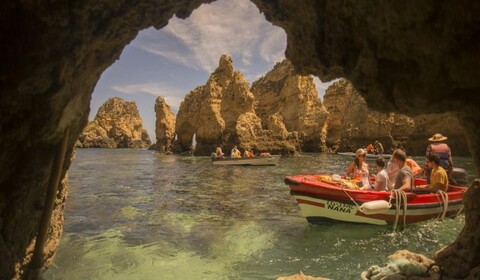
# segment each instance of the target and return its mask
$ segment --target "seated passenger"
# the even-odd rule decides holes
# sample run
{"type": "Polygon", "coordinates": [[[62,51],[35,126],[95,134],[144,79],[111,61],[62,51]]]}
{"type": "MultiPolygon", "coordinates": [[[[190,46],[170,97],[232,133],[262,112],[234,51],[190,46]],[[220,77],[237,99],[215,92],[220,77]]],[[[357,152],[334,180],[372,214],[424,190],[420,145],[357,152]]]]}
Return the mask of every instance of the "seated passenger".
{"type": "Polygon", "coordinates": [[[361,189],[364,190],[372,189],[378,191],[387,191],[388,189],[389,183],[389,179],[388,174],[385,168],[385,163],[382,157],[376,159],[376,164],[377,172],[378,172],[375,178],[375,183],[369,188],[362,187],[361,189]]]}
{"type": "Polygon", "coordinates": [[[361,187],[367,187],[367,190],[370,186],[369,179],[368,180],[369,174],[368,165],[365,161],[366,156],[367,152],[363,149],[359,148],[356,152],[356,156],[353,162],[351,162],[347,168],[345,175],[346,177],[350,177],[357,180],[359,180],[362,182],[358,185],[361,187]]]}
{"type": "Polygon", "coordinates": [[[378,154],[383,155],[384,149],[382,144],[377,140],[375,140],[374,144],[375,154],[378,154]]]}
{"type": "Polygon", "coordinates": [[[417,189],[426,191],[431,192],[437,192],[438,190],[447,191],[448,189],[448,177],[447,173],[444,168],[440,166],[440,159],[438,155],[434,154],[427,155],[427,160],[426,162],[429,168],[433,170],[430,176],[430,183],[427,185],[421,185],[417,186],[417,189]]]}
{"type": "Polygon", "coordinates": [[[394,189],[399,189],[408,192],[412,191],[414,184],[414,180],[413,175],[410,168],[405,164],[406,158],[406,154],[402,149],[398,149],[393,152],[392,158],[392,162],[397,165],[400,169],[398,173],[395,178],[394,185],[394,189]]]}
{"type": "Polygon", "coordinates": [[[231,150],[231,158],[241,158],[241,154],[239,150],[238,151],[237,146],[233,146],[235,147],[231,150]]]}
{"type": "Polygon", "coordinates": [[[415,176],[420,174],[421,172],[422,174],[422,169],[412,158],[408,158],[406,159],[406,163],[410,168],[411,170],[413,175],[415,176]]]}
{"type": "Polygon", "coordinates": [[[215,154],[215,158],[218,159],[224,158],[224,153],[222,151],[221,147],[217,147],[216,150],[215,154]]]}
{"type": "Polygon", "coordinates": [[[254,153],[253,153],[252,149],[246,149],[244,153],[244,157],[254,157],[254,153]]]}

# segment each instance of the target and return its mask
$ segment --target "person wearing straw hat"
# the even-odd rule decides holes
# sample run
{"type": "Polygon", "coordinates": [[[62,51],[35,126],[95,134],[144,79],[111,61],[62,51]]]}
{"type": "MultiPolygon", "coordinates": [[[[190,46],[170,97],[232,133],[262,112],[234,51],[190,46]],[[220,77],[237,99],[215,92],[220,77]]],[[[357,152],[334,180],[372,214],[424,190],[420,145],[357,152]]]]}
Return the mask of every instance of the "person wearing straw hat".
{"type": "Polygon", "coordinates": [[[449,178],[453,168],[453,163],[450,149],[448,145],[443,142],[448,139],[440,133],[436,133],[428,139],[431,143],[428,146],[426,150],[426,156],[425,154],[426,161],[424,169],[424,175],[426,178],[428,185],[430,182],[430,176],[432,170],[427,163],[429,154],[435,154],[439,157],[440,161],[440,166],[445,169],[449,178]]]}

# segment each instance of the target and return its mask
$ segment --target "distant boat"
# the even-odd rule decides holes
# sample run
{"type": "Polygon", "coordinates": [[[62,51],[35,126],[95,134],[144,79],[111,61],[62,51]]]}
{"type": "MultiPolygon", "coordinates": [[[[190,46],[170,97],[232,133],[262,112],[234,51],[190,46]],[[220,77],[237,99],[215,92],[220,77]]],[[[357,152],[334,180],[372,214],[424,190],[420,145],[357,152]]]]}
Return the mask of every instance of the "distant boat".
{"type": "MultiPolygon", "coordinates": [[[[375,159],[379,157],[382,157],[386,159],[389,159],[393,156],[390,154],[373,154],[367,153],[366,156],[367,159],[375,159]]],[[[355,153],[353,152],[338,152],[337,154],[346,156],[355,157],[355,153]]]]}
{"type": "MultiPolygon", "coordinates": [[[[468,189],[465,187],[450,185],[447,192],[425,193],[402,192],[397,190],[387,191],[377,191],[352,189],[356,187],[354,181],[344,179],[338,175],[296,175],[287,177],[283,180],[290,188],[290,192],[299,205],[303,215],[309,223],[317,223],[327,221],[334,221],[381,225],[394,224],[394,228],[402,219],[405,224],[418,222],[441,217],[456,217],[463,209],[463,193],[468,189]]],[[[426,180],[415,178],[415,185],[425,184],[426,180]]]]}
{"type": "Polygon", "coordinates": [[[253,157],[233,158],[212,159],[213,165],[240,165],[261,166],[274,166],[278,164],[280,157],[281,156],[275,156],[269,155],[271,156],[257,156],[253,157]]]}

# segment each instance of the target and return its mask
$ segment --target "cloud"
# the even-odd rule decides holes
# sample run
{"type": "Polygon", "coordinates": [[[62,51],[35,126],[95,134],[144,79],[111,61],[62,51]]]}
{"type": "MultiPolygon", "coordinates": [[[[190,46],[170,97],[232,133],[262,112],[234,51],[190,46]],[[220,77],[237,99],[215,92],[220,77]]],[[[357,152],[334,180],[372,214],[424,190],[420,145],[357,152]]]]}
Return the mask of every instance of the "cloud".
{"type": "Polygon", "coordinates": [[[166,102],[172,109],[172,111],[178,111],[179,106],[183,99],[179,97],[185,94],[178,89],[171,87],[153,83],[145,83],[141,84],[116,85],[111,86],[116,91],[126,94],[135,95],[146,94],[150,94],[154,96],[160,96],[164,98],[166,102]]]}
{"type": "Polygon", "coordinates": [[[201,69],[210,73],[217,67],[219,59],[222,54],[229,54],[234,60],[234,64],[240,64],[235,67],[246,67],[254,63],[268,63],[272,64],[284,58],[284,53],[286,46],[286,35],[283,30],[266,21],[255,5],[247,0],[219,0],[209,4],[204,4],[194,11],[190,17],[184,20],[176,18],[172,18],[166,27],[159,31],[152,28],[142,31],[134,42],[133,46],[153,54],[162,56],[192,69],[201,69]]]}

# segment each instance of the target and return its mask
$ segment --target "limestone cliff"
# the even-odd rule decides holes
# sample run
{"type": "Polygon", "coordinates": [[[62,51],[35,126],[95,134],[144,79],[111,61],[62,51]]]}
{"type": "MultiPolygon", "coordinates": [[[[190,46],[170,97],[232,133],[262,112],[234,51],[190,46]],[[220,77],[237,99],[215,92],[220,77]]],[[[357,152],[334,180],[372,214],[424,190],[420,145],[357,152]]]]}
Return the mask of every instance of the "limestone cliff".
{"type": "Polygon", "coordinates": [[[231,58],[224,54],[220,59],[219,66],[212,74],[205,85],[198,87],[187,95],[181,105],[177,118],[176,132],[178,136],[175,152],[184,152],[190,148],[194,135],[196,142],[196,154],[209,154],[217,145],[229,149],[237,144],[243,149],[251,148],[258,152],[263,151],[284,154],[293,154],[302,149],[304,144],[310,150],[320,151],[320,139],[319,132],[324,122],[322,118],[327,114],[318,97],[312,78],[295,75],[293,68],[287,61],[281,63],[270,73],[256,82],[254,87],[250,88],[242,73],[234,70],[231,58]],[[303,110],[297,112],[298,107],[303,110]]]}
{"type": "MultiPolygon", "coordinates": [[[[119,58],[126,45],[130,44],[140,31],[152,26],[159,29],[167,25],[172,16],[185,18],[202,3],[211,2],[210,0],[146,1],[77,1],[73,4],[61,5],[52,1],[8,1],[1,1],[2,28],[0,34],[2,45],[0,72],[2,93],[0,97],[0,225],[0,279],[21,279],[28,270],[28,262],[23,262],[32,252],[27,248],[35,239],[52,164],[58,144],[66,135],[69,145],[62,171],[63,178],[71,163],[70,156],[75,142],[87,123],[91,94],[102,73],[119,58]]],[[[468,146],[478,174],[480,170],[480,115],[478,111],[480,84],[479,25],[480,2],[436,1],[318,1],[282,1],[252,0],[269,21],[285,30],[288,42],[286,56],[302,74],[313,74],[325,81],[344,76],[353,83],[370,106],[380,110],[416,114],[453,111],[457,115],[468,139],[468,146]]],[[[445,277],[477,279],[480,268],[480,227],[478,227],[480,198],[478,183],[464,194],[465,214],[465,226],[456,240],[435,258],[445,277]]]]}
{"type": "Polygon", "coordinates": [[[147,148],[151,143],[148,134],[143,127],[142,120],[139,115],[135,101],[129,102],[117,97],[114,97],[107,100],[99,109],[93,121],[89,122],[85,129],[79,137],[79,147],[88,148],[147,148]]]}
{"type": "Polygon", "coordinates": [[[325,143],[322,136],[322,131],[328,115],[320,99],[312,77],[308,75],[298,75],[293,66],[287,59],[277,63],[272,70],[258,80],[253,83],[251,88],[256,100],[255,110],[262,121],[263,128],[270,130],[278,137],[283,140],[287,140],[288,137],[292,138],[292,134],[299,136],[299,140],[302,151],[315,152],[319,152],[325,149],[325,143]]]}
{"type": "Polygon", "coordinates": [[[382,143],[386,152],[390,152],[395,147],[404,147],[409,155],[423,155],[428,144],[428,138],[438,132],[448,136],[448,143],[456,155],[467,155],[466,138],[455,116],[452,113],[420,115],[412,118],[402,114],[394,113],[382,113],[369,109],[364,98],[358,93],[350,82],[341,79],[330,86],[326,91],[324,98],[324,104],[330,114],[327,123],[327,145],[334,150],[347,151],[353,151],[377,140],[382,143]]]}
{"type": "Polygon", "coordinates": [[[175,137],[175,125],[176,121],[175,116],[171,110],[169,105],[165,101],[163,97],[158,97],[156,100],[155,107],[154,107],[156,114],[156,126],[155,130],[156,136],[156,140],[155,149],[156,149],[162,152],[167,152],[171,151],[173,145],[173,141],[175,137]]]}

